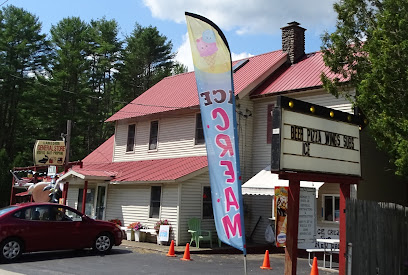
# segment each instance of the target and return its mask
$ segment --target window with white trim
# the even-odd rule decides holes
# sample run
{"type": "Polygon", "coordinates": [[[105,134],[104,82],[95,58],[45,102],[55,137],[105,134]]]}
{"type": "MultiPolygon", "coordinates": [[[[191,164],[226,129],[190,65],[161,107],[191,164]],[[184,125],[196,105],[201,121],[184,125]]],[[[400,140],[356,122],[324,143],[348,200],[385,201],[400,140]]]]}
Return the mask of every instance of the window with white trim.
{"type": "Polygon", "coordinates": [[[128,125],[128,132],[127,141],[126,152],[132,152],[134,151],[135,139],[135,124],[130,124],[132,125],[128,125]]]}
{"type": "Polygon", "coordinates": [[[323,220],[326,221],[339,222],[340,218],[340,197],[337,195],[323,195],[323,220]]]}
{"type": "Polygon", "coordinates": [[[149,218],[158,218],[160,217],[160,213],[161,195],[161,186],[152,186],[151,189],[150,209],[149,214],[149,218]]]}
{"type": "Polygon", "coordinates": [[[204,134],[203,130],[201,114],[199,113],[197,114],[196,115],[196,120],[195,137],[195,145],[200,145],[205,143],[204,134]]]}
{"type": "Polygon", "coordinates": [[[214,218],[212,202],[211,193],[211,187],[209,186],[204,186],[203,189],[203,200],[202,215],[203,219],[212,219],[214,218]]]}
{"type": "Polygon", "coordinates": [[[150,129],[149,146],[149,150],[155,150],[157,149],[158,137],[158,121],[151,121],[150,129]]]}

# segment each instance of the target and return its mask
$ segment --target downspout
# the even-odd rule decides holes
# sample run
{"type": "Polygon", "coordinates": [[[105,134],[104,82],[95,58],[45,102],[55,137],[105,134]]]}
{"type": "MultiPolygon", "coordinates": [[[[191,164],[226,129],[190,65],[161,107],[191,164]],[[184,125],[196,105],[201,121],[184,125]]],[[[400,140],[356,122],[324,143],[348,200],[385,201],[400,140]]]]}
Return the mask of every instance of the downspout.
{"type": "Polygon", "coordinates": [[[178,246],[180,242],[180,226],[181,228],[180,221],[180,217],[181,199],[182,183],[179,183],[178,186],[178,196],[177,213],[177,233],[176,246],[178,246]]]}

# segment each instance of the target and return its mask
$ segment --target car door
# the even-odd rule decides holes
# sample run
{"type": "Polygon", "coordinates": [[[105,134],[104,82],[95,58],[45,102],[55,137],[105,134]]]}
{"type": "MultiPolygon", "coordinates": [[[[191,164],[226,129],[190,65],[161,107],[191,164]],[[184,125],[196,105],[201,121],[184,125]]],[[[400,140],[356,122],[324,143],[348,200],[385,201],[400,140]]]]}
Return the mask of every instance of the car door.
{"type": "Polygon", "coordinates": [[[54,209],[55,213],[56,213],[55,217],[55,227],[59,234],[64,237],[63,244],[66,249],[76,249],[80,248],[91,247],[93,242],[94,236],[92,229],[92,223],[83,217],[82,213],[68,207],[60,205],[56,205],[54,209]]]}
{"type": "Polygon", "coordinates": [[[17,223],[16,226],[20,227],[20,231],[19,234],[24,240],[27,251],[41,251],[52,250],[56,249],[59,245],[59,240],[54,240],[54,234],[53,223],[50,218],[50,210],[49,205],[40,205],[29,207],[23,210],[21,217],[17,223]]]}

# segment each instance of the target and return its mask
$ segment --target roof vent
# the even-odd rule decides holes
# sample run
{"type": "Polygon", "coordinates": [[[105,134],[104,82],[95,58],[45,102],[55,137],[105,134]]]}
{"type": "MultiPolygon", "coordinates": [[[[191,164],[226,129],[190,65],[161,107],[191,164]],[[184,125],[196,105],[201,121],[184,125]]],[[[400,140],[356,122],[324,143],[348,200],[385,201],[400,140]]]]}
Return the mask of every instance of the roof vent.
{"type": "Polygon", "coordinates": [[[245,59],[238,61],[232,68],[233,72],[235,73],[237,71],[247,63],[249,62],[249,59],[245,59]]]}

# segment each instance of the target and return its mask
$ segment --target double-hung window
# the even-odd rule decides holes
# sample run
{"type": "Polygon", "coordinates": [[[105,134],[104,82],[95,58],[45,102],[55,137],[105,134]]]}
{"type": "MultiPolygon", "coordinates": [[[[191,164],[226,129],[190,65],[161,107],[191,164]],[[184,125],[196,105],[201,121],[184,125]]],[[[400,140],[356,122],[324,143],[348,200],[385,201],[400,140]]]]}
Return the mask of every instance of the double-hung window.
{"type": "Polygon", "coordinates": [[[150,208],[149,214],[149,218],[159,218],[160,216],[160,212],[161,194],[161,186],[152,186],[151,189],[150,208]]]}
{"type": "Polygon", "coordinates": [[[132,152],[134,151],[135,139],[135,124],[130,124],[132,125],[128,125],[128,132],[127,141],[126,152],[132,152]]]}
{"type": "Polygon", "coordinates": [[[323,198],[323,209],[324,209],[323,213],[323,217],[324,221],[326,221],[339,222],[340,218],[340,197],[337,195],[324,195],[323,198]]]}
{"type": "Polygon", "coordinates": [[[149,150],[155,150],[157,149],[158,139],[158,130],[159,122],[157,121],[152,121],[150,127],[149,147],[149,150]]]}
{"type": "Polygon", "coordinates": [[[200,113],[196,115],[196,120],[195,137],[195,145],[200,145],[205,143],[204,134],[203,130],[201,114],[200,113]]]}

